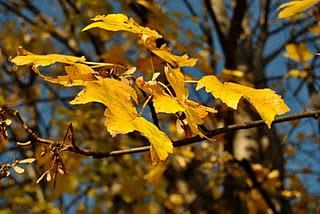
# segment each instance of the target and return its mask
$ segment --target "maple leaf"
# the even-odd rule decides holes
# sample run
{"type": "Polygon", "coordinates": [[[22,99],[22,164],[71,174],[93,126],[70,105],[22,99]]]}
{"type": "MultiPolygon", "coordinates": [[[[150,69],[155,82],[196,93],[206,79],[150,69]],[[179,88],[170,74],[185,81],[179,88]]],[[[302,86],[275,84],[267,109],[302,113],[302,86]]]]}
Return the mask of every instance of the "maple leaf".
{"type": "Polygon", "coordinates": [[[47,66],[53,64],[57,62],[67,64],[73,64],[79,62],[85,62],[86,60],[84,56],[80,57],[78,57],[66,55],[55,54],[41,55],[34,54],[25,50],[21,47],[17,50],[19,56],[14,57],[16,58],[11,59],[11,62],[15,63],[15,64],[20,66],[22,65],[26,65],[31,64],[37,67],[40,66],[47,66]]]}
{"type": "Polygon", "coordinates": [[[289,18],[308,9],[309,8],[320,2],[320,0],[296,0],[294,1],[286,2],[277,9],[282,11],[278,14],[278,18],[289,18]]]}
{"type": "Polygon", "coordinates": [[[237,109],[238,103],[241,97],[243,97],[249,101],[255,108],[270,129],[272,122],[277,114],[283,114],[291,110],[288,107],[279,95],[275,94],[275,92],[270,89],[256,89],[238,84],[229,82],[225,82],[223,85],[214,75],[210,75],[204,77],[198,81],[198,84],[196,90],[198,90],[205,87],[206,91],[212,93],[213,97],[219,98],[228,106],[234,109],[237,109]]]}
{"type": "Polygon", "coordinates": [[[137,95],[134,89],[130,86],[118,80],[105,78],[106,79],[100,78],[96,81],[86,82],[84,85],[85,89],[79,93],[75,99],[69,103],[74,104],[83,104],[91,102],[99,102],[103,104],[108,108],[105,111],[105,125],[107,129],[113,136],[119,134],[125,134],[133,131],[137,131],[139,132],[148,139],[151,145],[151,158],[153,162],[157,162],[159,160],[163,161],[167,158],[169,153],[173,153],[173,146],[170,140],[166,134],[158,129],[156,126],[144,118],[139,116],[132,102],[133,99],[137,104],[137,95]]]}
{"type": "Polygon", "coordinates": [[[295,69],[289,71],[285,74],[285,78],[293,77],[300,78],[304,78],[308,77],[309,73],[308,75],[308,71],[303,71],[295,69]]]}
{"type": "Polygon", "coordinates": [[[202,105],[196,102],[187,99],[188,95],[188,90],[184,85],[184,76],[180,70],[180,68],[172,69],[168,64],[165,68],[165,72],[167,79],[174,90],[176,95],[176,98],[164,92],[164,91],[157,82],[154,80],[146,82],[141,78],[137,78],[136,83],[138,87],[145,91],[149,93],[153,96],[153,104],[157,113],[161,112],[166,113],[171,113],[184,112],[186,116],[186,121],[190,128],[192,132],[202,137],[206,136],[198,129],[198,125],[204,124],[203,118],[205,118],[209,112],[215,113],[216,111],[213,109],[202,105]]]}
{"type": "Polygon", "coordinates": [[[150,51],[159,57],[164,60],[168,63],[175,67],[180,67],[187,66],[192,67],[196,64],[197,60],[198,59],[190,58],[187,54],[181,55],[183,56],[178,56],[171,53],[171,49],[166,46],[166,44],[163,45],[159,48],[157,48],[155,44],[151,43],[149,43],[147,47],[150,51]]]}
{"type": "Polygon", "coordinates": [[[141,36],[143,35],[147,35],[154,38],[162,38],[162,36],[158,32],[147,27],[142,27],[131,18],[128,18],[126,15],[122,14],[110,14],[108,15],[99,15],[91,19],[95,22],[93,23],[92,23],[85,27],[82,31],[85,31],[94,28],[100,28],[111,31],[124,31],[131,32],[137,34],[141,36]]]}
{"type": "Polygon", "coordinates": [[[19,55],[10,60],[17,65],[26,65],[30,64],[33,65],[33,69],[40,77],[46,81],[57,84],[60,84],[64,86],[76,86],[83,85],[87,81],[92,81],[97,80],[96,76],[99,73],[94,70],[88,65],[92,65],[96,67],[120,67],[125,70],[124,66],[118,65],[111,63],[107,63],[87,62],[84,57],[77,57],[66,55],[56,54],[40,55],[34,54],[25,50],[21,47],[19,47],[18,52],[19,55]],[[55,63],[60,63],[65,64],[66,75],[59,76],[55,77],[51,77],[43,75],[38,68],[40,66],[48,66],[55,63]]]}
{"type": "Polygon", "coordinates": [[[164,92],[164,91],[158,84],[156,80],[145,82],[142,77],[138,77],[135,81],[138,87],[143,90],[153,95],[153,99],[152,99],[154,107],[155,107],[155,111],[159,113],[161,112],[170,113],[175,113],[180,111],[184,111],[183,107],[177,99],[164,92]]]}
{"type": "Polygon", "coordinates": [[[166,44],[162,45],[159,49],[156,45],[156,39],[164,37],[156,31],[149,28],[140,26],[137,22],[123,14],[110,14],[106,16],[104,15],[99,15],[92,19],[94,22],[85,27],[83,30],[84,31],[94,28],[100,28],[105,30],[114,31],[125,31],[137,34],[142,41],[146,48],[162,59],[169,63],[173,66],[188,66],[192,67],[196,64],[197,60],[193,58],[191,58],[186,54],[179,56],[172,54],[171,49],[166,46],[166,44]]]}
{"type": "Polygon", "coordinates": [[[300,62],[306,62],[313,58],[313,54],[309,51],[306,45],[302,43],[298,44],[296,44],[290,43],[285,46],[286,51],[285,56],[293,60],[300,62]]]}
{"type": "Polygon", "coordinates": [[[200,104],[191,100],[187,99],[189,93],[187,88],[185,88],[184,81],[184,76],[179,67],[177,68],[170,68],[172,67],[168,65],[166,66],[165,67],[165,74],[168,81],[172,87],[175,93],[177,98],[182,106],[183,106],[185,114],[186,114],[186,120],[191,129],[192,132],[202,137],[205,137],[202,132],[198,129],[198,125],[200,125],[204,123],[203,117],[204,118],[207,116],[208,112],[215,113],[216,111],[212,108],[207,107],[200,104]]]}

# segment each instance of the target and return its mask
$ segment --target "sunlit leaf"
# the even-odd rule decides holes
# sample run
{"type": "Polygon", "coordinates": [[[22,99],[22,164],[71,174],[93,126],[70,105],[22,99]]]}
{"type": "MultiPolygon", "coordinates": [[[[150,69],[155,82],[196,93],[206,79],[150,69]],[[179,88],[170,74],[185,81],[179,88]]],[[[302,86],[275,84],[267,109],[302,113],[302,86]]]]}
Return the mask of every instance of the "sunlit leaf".
{"type": "Polygon", "coordinates": [[[94,22],[85,27],[82,31],[85,31],[94,28],[100,28],[111,31],[125,31],[134,33],[140,35],[140,36],[144,34],[154,38],[162,38],[162,36],[158,32],[147,27],[142,27],[131,18],[128,18],[126,15],[122,14],[110,14],[108,15],[99,15],[92,19],[94,22]]]}
{"type": "Polygon", "coordinates": [[[249,101],[255,108],[270,129],[272,122],[277,114],[284,114],[290,110],[280,96],[270,89],[256,89],[241,85],[229,82],[225,82],[223,85],[214,75],[204,76],[198,83],[197,90],[205,87],[206,91],[211,93],[215,98],[219,98],[228,106],[234,109],[237,109],[238,103],[241,97],[243,97],[249,101]]]}
{"type": "Polygon", "coordinates": [[[282,5],[277,9],[282,11],[278,14],[278,18],[289,18],[308,9],[316,4],[320,2],[320,0],[293,0],[295,1],[290,1],[282,4],[282,5]]]}
{"type": "Polygon", "coordinates": [[[288,71],[285,75],[286,78],[292,77],[299,78],[305,78],[309,76],[307,75],[309,75],[307,71],[303,71],[295,69],[288,71]]]}
{"type": "Polygon", "coordinates": [[[25,173],[24,172],[25,170],[24,169],[20,167],[15,165],[16,166],[13,165],[12,167],[16,173],[17,172],[19,174],[25,173]]]}
{"type": "Polygon", "coordinates": [[[104,104],[107,108],[105,112],[106,119],[105,124],[108,130],[112,135],[121,134],[125,134],[134,131],[138,131],[150,141],[151,145],[151,157],[153,161],[161,160],[161,161],[166,159],[169,153],[173,153],[173,147],[171,142],[165,133],[159,130],[156,126],[145,119],[139,116],[133,104],[132,100],[137,103],[137,95],[134,89],[128,85],[120,81],[113,79],[100,79],[97,81],[87,82],[85,85],[85,89],[79,93],[77,97],[70,104],[83,104],[91,102],[99,102],[104,104]]]}
{"type": "Polygon", "coordinates": [[[23,163],[21,164],[26,163],[32,163],[37,159],[33,158],[29,158],[27,159],[19,160],[19,163],[23,163]]]}
{"type": "Polygon", "coordinates": [[[204,118],[207,116],[208,112],[215,113],[216,111],[212,108],[207,107],[200,104],[191,100],[187,99],[189,93],[187,88],[185,87],[184,82],[184,76],[180,69],[180,68],[173,69],[168,64],[165,68],[165,74],[176,95],[177,98],[180,102],[184,109],[184,111],[186,115],[186,119],[187,123],[191,129],[192,132],[202,137],[205,137],[202,132],[198,129],[198,125],[200,125],[204,123],[203,117],[204,118]]]}
{"type": "Polygon", "coordinates": [[[306,45],[302,43],[298,44],[296,44],[290,43],[285,46],[286,51],[285,56],[293,60],[300,62],[306,62],[313,58],[313,55],[309,50],[306,45]]]}
{"type": "Polygon", "coordinates": [[[164,90],[158,85],[156,81],[154,81],[144,82],[142,78],[137,78],[136,81],[137,86],[143,90],[153,95],[153,104],[155,108],[156,112],[173,113],[179,112],[180,111],[184,111],[183,107],[177,99],[164,92],[164,90]]]}
{"type": "Polygon", "coordinates": [[[18,51],[19,56],[14,57],[11,61],[12,62],[19,66],[31,64],[37,67],[38,66],[47,66],[53,64],[57,62],[67,64],[71,64],[71,65],[77,62],[84,62],[86,61],[85,57],[77,57],[73,56],[56,54],[40,55],[34,54],[25,50],[20,47],[18,51]]]}
{"type": "Polygon", "coordinates": [[[99,67],[107,67],[109,68],[118,67],[125,70],[125,75],[132,74],[135,70],[134,66],[132,69],[127,70],[124,66],[116,64],[110,63],[87,62],[84,57],[77,57],[65,55],[55,54],[43,55],[39,55],[31,53],[21,48],[17,51],[20,56],[15,57],[10,61],[18,65],[25,65],[29,64],[33,65],[33,69],[40,77],[46,81],[57,84],[60,84],[64,86],[76,86],[83,85],[87,81],[92,81],[97,79],[95,76],[99,74],[90,66],[99,67]],[[65,64],[65,69],[66,75],[59,76],[55,77],[46,76],[42,74],[38,68],[38,66],[48,66],[55,63],[60,63],[65,64]]]}
{"type": "Polygon", "coordinates": [[[196,64],[197,60],[198,59],[191,58],[186,54],[179,56],[172,54],[172,51],[165,45],[163,45],[159,48],[153,45],[154,46],[149,46],[148,49],[153,53],[170,64],[170,65],[182,67],[185,66],[192,67],[196,64]]]}
{"type": "Polygon", "coordinates": [[[190,58],[186,53],[182,56],[178,56],[173,54],[170,48],[168,48],[165,44],[158,48],[155,41],[163,36],[158,33],[158,32],[149,28],[140,26],[137,22],[123,14],[111,14],[107,15],[99,15],[92,19],[95,22],[90,24],[82,30],[85,31],[94,28],[101,28],[110,31],[125,31],[134,33],[138,35],[143,42],[146,48],[148,49],[156,55],[167,62],[173,66],[188,66],[192,67],[196,64],[197,60],[193,58],[190,58]]]}

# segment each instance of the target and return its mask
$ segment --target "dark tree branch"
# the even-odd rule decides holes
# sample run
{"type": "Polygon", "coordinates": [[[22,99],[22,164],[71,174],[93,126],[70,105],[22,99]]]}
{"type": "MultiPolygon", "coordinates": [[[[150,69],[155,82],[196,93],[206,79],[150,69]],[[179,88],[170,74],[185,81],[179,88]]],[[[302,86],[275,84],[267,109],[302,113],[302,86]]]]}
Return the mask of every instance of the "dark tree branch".
{"type": "MultiPolygon", "coordinates": [[[[117,150],[108,152],[95,152],[88,149],[82,149],[75,145],[74,139],[72,135],[72,145],[67,145],[61,150],[77,153],[86,156],[90,156],[97,159],[123,155],[130,154],[145,152],[149,151],[151,147],[149,146],[144,146],[133,148],[121,150],[117,150]]],[[[35,142],[40,144],[53,145],[59,143],[59,141],[57,141],[41,138],[30,129],[24,120],[23,120],[18,111],[3,106],[0,111],[1,114],[9,113],[15,117],[26,131],[31,139],[35,142]]],[[[255,127],[266,126],[265,121],[261,120],[255,120],[257,121],[248,122],[241,124],[237,124],[231,125],[224,127],[211,130],[204,134],[208,137],[213,137],[222,134],[234,131],[243,129],[247,129],[255,127]]],[[[281,123],[289,121],[312,117],[316,119],[319,117],[320,109],[315,111],[307,112],[285,116],[279,117],[273,121],[272,125],[273,124],[281,123]]],[[[172,142],[174,147],[179,147],[203,141],[204,139],[199,136],[189,138],[172,142]]],[[[73,135],[73,130],[71,130],[71,134],[73,135]]]]}

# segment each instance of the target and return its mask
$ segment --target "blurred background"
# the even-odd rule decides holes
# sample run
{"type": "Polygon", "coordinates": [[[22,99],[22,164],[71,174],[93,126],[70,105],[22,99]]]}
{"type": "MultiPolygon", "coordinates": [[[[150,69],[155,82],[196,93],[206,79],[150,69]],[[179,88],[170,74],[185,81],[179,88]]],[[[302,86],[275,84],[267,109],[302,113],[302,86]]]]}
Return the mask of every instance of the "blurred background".
{"type": "MultiPolygon", "coordinates": [[[[14,57],[19,46],[33,53],[40,54],[58,53],[85,57],[89,61],[119,63],[129,67],[136,66],[138,75],[150,80],[154,71],[163,73],[163,61],[143,48],[135,36],[129,33],[114,33],[97,29],[81,32],[82,28],[90,23],[90,19],[100,14],[121,13],[133,18],[140,24],[156,30],[164,36],[164,40],[178,56],[185,53],[199,60],[194,68],[182,68],[186,78],[196,80],[205,75],[216,74],[221,80],[234,82],[258,88],[269,87],[281,94],[293,113],[312,111],[319,108],[319,62],[318,57],[320,28],[318,23],[320,7],[316,5],[305,12],[289,19],[277,19],[278,7],[286,1],[280,0],[176,0],[125,0],[121,1],[81,0],[0,0],[0,103],[19,111],[30,127],[43,138],[62,140],[69,123],[73,124],[77,143],[81,147],[103,152],[147,145],[147,140],[136,133],[111,137],[104,126],[103,105],[91,104],[73,106],[69,104],[81,88],[65,88],[42,81],[29,67],[18,67],[8,61],[9,57],[14,57]]],[[[248,129],[216,136],[214,142],[207,141],[175,149],[175,153],[163,164],[153,167],[148,153],[96,159],[70,153],[63,153],[62,158],[70,174],[59,176],[55,188],[43,179],[39,184],[34,183],[48,168],[48,158],[39,158],[36,163],[25,167],[26,172],[21,175],[14,173],[0,181],[0,213],[204,213],[271,213],[271,203],[279,213],[319,213],[320,175],[319,130],[318,121],[312,118],[275,125],[271,130],[264,127],[248,129]],[[261,185],[258,189],[252,182],[252,174],[261,185]],[[240,164],[232,159],[247,161],[240,164]]],[[[218,127],[260,119],[254,108],[242,99],[236,112],[201,91],[196,93],[194,85],[190,85],[190,99],[216,108],[219,113],[208,115],[204,128],[210,130],[218,127]]],[[[42,147],[33,144],[19,149],[15,143],[28,141],[28,136],[20,126],[14,123],[8,129],[8,138],[1,137],[0,150],[0,164],[9,163],[13,160],[40,156],[42,147]]],[[[184,134],[178,134],[174,115],[158,114],[161,125],[172,140],[184,139],[184,134]]],[[[42,71],[51,76],[62,74],[62,66],[54,65],[42,71]]],[[[147,108],[144,116],[150,119],[150,112],[147,108]]]]}

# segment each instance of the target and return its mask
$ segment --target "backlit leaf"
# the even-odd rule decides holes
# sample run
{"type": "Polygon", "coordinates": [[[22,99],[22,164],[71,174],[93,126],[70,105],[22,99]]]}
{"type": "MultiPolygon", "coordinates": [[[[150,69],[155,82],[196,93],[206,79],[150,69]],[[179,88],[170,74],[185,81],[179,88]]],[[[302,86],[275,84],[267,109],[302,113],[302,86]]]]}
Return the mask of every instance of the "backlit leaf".
{"type": "Polygon", "coordinates": [[[188,66],[192,67],[196,64],[197,60],[193,58],[190,58],[186,53],[182,56],[178,56],[173,54],[170,48],[168,48],[165,44],[158,48],[156,44],[155,40],[163,37],[156,31],[149,28],[140,26],[137,22],[123,14],[110,14],[108,15],[99,15],[92,19],[95,22],[90,24],[82,30],[85,31],[94,28],[100,28],[111,31],[125,31],[134,33],[138,35],[143,42],[146,48],[165,61],[173,66],[188,66]]]}
{"type": "Polygon", "coordinates": [[[198,59],[191,58],[186,54],[179,56],[172,54],[171,50],[165,45],[163,45],[159,48],[153,45],[154,46],[149,46],[148,49],[153,53],[170,64],[171,65],[180,67],[187,66],[192,67],[196,64],[197,60],[198,59]]]}
{"type": "Polygon", "coordinates": [[[12,166],[12,167],[16,173],[17,172],[19,174],[25,173],[23,172],[26,171],[22,168],[18,166],[12,166]]]}
{"type": "Polygon", "coordinates": [[[158,85],[157,81],[152,81],[144,82],[142,78],[137,78],[136,81],[137,86],[143,90],[153,95],[153,104],[155,108],[156,112],[161,113],[159,112],[170,113],[175,113],[180,111],[184,111],[183,107],[177,99],[164,92],[162,88],[158,85]]]}
{"type": "Polygon", "coordinates": [[[272,122],[277,114],[284,114],[290,110],[280,96],[270,89],[256,89],[241,85],[236,83],[226,82],[223,84],[213,75],[203,77],[198,83],[197,90],[205,87],[206,91],[211,93],[215,98],[219,98],[228,106],[234,109],[237,109],[238,103],[241,97],[243,97],[249,101],[256,109],[257,111],[270,129],[272,122]]]}
{"type": "Polygon", "coordinates": [[[33,158],[26,158],[28,159],[19,160],[19,163],[32,163],[37,159],[33,158]]]}
{"type": "Polygon", "coordinates": [[[173,69],[168,64],[165,68],[165,74],[176,95],[177,98],[180,102],[184,109],[184,113],[186,114],[186,119],[187,123],[191,129],[192,132],[202,137],[205,137],[202,132],[198,129],[198,125],[200,125],[204,123],[203,117],[204,118],[207,116],[208,112],[215,113],[216,111],[212,108],[207,107],[200,104],[191,100],[187,99],[188,95],[188,90],[184,85],[184,76],[180,69],[180,68],[173,69]]]}
{"type": "Polygon", "coordinates": [[[94,22],[85,27],[82,31],[85,31],[94,28],[100,28],[111,31],[125,31],[134,33],[140,35],[140,36],[144,34],[154,38],[162,38],[162,36],[158,32],[147,27],[142,27],[131,18],[128,18],[126,15],[122,14],[110,14],[108,15],[99,15],[92,19],[94,22]]]}
{"type": "Polygon", "coordinates": [[[20,66],[22,65],[26,65],[31,64],[37,67],[38,66],[47,66],[53,64],[57,62],[67,64],[73,64],[77,62],[84,62],[86,61],[85,57],[77,57],[73,56],[56,54],[40,55],[34,54],[25,50],[20,47],[18,51],[19,56],[17,56],[10,61],[20,66]]]}
{"type": "Polygon", "coordinates": [[[300,78],[304,78],[308,77],[308,72],[306,71],[302,71],[295,69],[288,71],[285,75],[286,78],[293,77],[300,78]]]}
{"type": "Polygon", "coordinates": [[[289,18],[308,9],[309,8],[320,2],[320,0],[296,0],[288,2],[282,4],[282,5],[277,9],[282,11],[278,14],[278,18],[289,18]]]}
{"type": "Polygon", "coordinates": [[[152,161],[156,162],[158,160],[162,161],[166,159],[169,153],[173,153],[173,147],[171,141],[165,133],[161,131],[153,124],[148,121],[144,118],[139,116],[133,104],[132,100],[137,103],[137,94],[133,88],[123,82],[113,79],[102,79],[85,83],[85,89],[79,93],[77,97],[70,104],[83,104],[91,102],[99,102],[104,104],[107,108],[105,112],[105,125],[107,129],[112,135],[121,134],[125,134],[134,131],[138,131],[150,141],[151,147],[151,155],[152,161]]]}
{"type": "Polygon", "coordinates": [[[309,50],[306,45],[302,43],[298,44],[296,44],[290,43],[292,44],[287,44],[285,47],[286,51],[285,56],[293,60],[300,62],[306,62],[313,58],[313,55],[309,50]]]}
{"type": "Polygon", "coordinates": [[[20,47],[17,53],[21,56],[14,57],[11,61],[17,65],[25,65],[29,64],[33,65],[33,69],[40,77],[46,81],[57,84],[60,84],[64,86],[76,86],[83,85],[87,81],[92,81],[97,79],[95,76],[99,74],[89,65],[96,67],[107,67],[109,68],[118,67],[127,71],[126,72],[130,73],[134,72],[134,69],[127,70],[124,66],[111,63],[107,63],[87,62],[84,57],[77,57],[65,55],[55,54],[43,55],[39,55],[31,53],[25,50],[20,47]],[[38,68],[40,66],[48,66],[55,63],[60,63],[65,64],[66,75],[59,76],[55,77],[46,76],[42,74],[38,68]]]}

